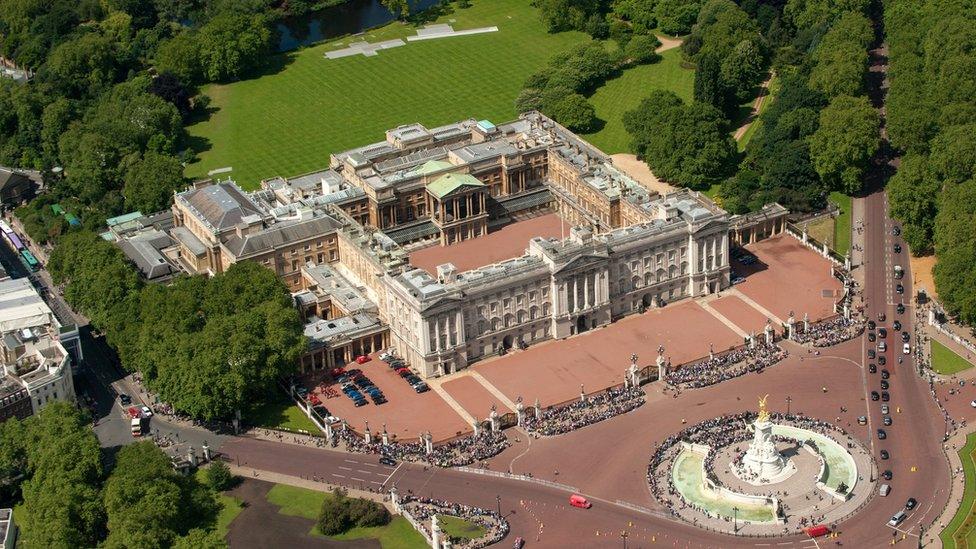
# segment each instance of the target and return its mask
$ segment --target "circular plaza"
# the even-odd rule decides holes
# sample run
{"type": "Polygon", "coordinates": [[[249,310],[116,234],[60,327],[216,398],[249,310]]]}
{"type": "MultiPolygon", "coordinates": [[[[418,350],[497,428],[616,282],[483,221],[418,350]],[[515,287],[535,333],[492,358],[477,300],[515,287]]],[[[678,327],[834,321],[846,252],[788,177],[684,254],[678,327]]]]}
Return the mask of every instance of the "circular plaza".
{"type": "Polygon", "coordinates": [[[772,414],[765,409],[765,399],[760,399],[760,413],[747,412],[710,419],[689,427],[669,437],[656,448],[648,468],[648,481],[652,495],[676,517],[704,529],[749,536],[772,536],[788,534],[819,525],[831,526],[845,519],[861,508],[875,492],[875,463],[866,448],[845,431],[827,422],[800,415],[772,414]]]}

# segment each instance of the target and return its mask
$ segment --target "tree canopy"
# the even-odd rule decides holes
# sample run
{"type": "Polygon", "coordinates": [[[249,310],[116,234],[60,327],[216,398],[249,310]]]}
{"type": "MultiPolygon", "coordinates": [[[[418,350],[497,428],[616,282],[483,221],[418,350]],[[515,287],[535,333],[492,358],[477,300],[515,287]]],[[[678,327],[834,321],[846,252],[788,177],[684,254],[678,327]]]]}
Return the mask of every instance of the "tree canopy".
{"type": "Polygon", "coordinates": [[[880,146],[880,136],[879,132],[880,116],[865,97],[838,96],[820,112],[818,130],[809,138],[811,159],[817,172],[829,187],[852,195],[862,189],[864,171],[868,168],[869,162],[880,146]]]}

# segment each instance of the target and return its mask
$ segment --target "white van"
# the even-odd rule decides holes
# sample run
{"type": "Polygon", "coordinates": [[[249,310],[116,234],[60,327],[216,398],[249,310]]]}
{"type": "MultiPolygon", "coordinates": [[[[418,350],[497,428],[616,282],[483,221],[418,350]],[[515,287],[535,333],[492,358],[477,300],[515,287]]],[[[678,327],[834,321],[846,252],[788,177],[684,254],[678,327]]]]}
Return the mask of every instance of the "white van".
{"type": "Polygon", "coordinates": [[[888,521],[888,525],[894,527],[898,526],[906,517],[905,511],[900,511],[892,516],[890,520],[888,521]]]}
{"type": "Polygon", "coordinates": [[[879,489],[879,495],[883,497],[887,496],[889,494],[890,490],[890,485],[886,484],[882,484],[879,489]]]}

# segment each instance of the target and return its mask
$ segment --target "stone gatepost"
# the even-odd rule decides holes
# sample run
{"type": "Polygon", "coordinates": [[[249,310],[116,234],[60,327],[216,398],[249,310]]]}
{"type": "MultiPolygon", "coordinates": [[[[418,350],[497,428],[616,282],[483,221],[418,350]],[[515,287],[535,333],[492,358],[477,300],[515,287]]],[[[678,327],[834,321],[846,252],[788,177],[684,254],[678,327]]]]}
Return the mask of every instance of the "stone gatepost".
{"type": "Polygon", "coordinates": [[[810,328],[809,327],[809,314],[805,312],[803,320],[804,329],[804,333],[808,333],[810,328]]]}
{"type": "Polygon", "coordinates": [[[786,336],[788,340],[795,340],[795,316],[792,310],[790,314],[787,321],[787,332],[786,336]]]}
{"type": "Polygon", "coordinates": [[[774,340],[774,330],[771,321],[767,319],[767,324],[764,330],[765,334],[765,341],[767,345],[772,345],[774,340]]]}
{"type": "Polygon", "coordinates": [[[480,435],[481,425],[480,427],[480,422],[476,420],[473,423],[474,436],[476,436],[476,437],[480,435]]]}
{"type": "Polygon", "coordinates": [[[389,445],[389,435],[387,431],[385,423],[384,422],[381,436],[381,440],[383,445],[389,445]]]}
{"type": "Polygon", "coordinates": [[[395,513],[402,513],[398,496],[398,492],[395,483],[391,486],[390,491],[391,503],[395,513]]]}
{"type": "Polygon", "coordinates": [[[424,434],[423,438],[425,449],[426,454],[429,455],[433,453],[434,448],[432,440],[432,435],[430,431],[429,431],[424,434]]]}
{"type": "Polygon", "coordinates": [[[523,426],[525,419],[525,408],[521,396],[519,396],[516,403],[517,423],[519,427],[523,426]]]}
{"type": "Polygon", "coordinates": [[[334,433],[331,423],[327,421],[324,421],[324,429],[327,436],[331,441],[332,437],[333,439],[334,433]]]}
{"type": "Polygon", "coordinates": [[[373,441],[372,435],[367,422],[365,426],[364,433],[364,439],[367,444],[371,444],[373,441]]]}
{"type": "Polygon", "coordinates": [[[537,397],[534,404],[535,414],[537,420],[541,421],[543,417],[543,412],[540,403],[539,398],[537,397]]]}
{"type": "Polygon", "coordinates": [[[207,442],[205,440],[202,447],[204,459],[207,462],[211,462],[212,458],[211,450],[207,442]]]}
{"type": "Polygon", "coordinates": [[[580,383],[580,399],[582,404],[586,404],[587,401],[585,392],[584,391],[584,385],[580,383]]]}
{"type": "Polygon", "coordinates": [[[493,433],[498,433],[501,429],[500,422],[497,410],[493,404],[491,411],[489,415],[490,426],[493,433]]]}
{"type": "Polygon", "coordinates": [[[432,516],[431,523],[431,544],[434,549],[441,549],[441,540],[442,532],[439,523],[438,519],[438,515],[436,513],[432,516]]]}
{"type": "Polygon", "coordinates": [[[187,452],[187,459],[190,464],[194,468],[198,466],[198,460],[194,448],[190,446],[187,452]]]}

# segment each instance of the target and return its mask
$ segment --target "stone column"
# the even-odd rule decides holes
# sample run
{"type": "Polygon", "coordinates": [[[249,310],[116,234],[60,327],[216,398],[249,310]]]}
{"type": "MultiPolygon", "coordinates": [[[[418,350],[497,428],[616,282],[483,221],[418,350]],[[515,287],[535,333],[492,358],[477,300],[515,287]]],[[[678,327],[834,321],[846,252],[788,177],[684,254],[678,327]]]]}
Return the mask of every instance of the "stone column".
{"type": "Polygon", "coordinates": [[[808,313],[805,313],[804,316],[803,320],[804,326],[804,333],[808,333],[809,331],[809,317],[808,313]]]}
{"type": "Polygon", "coordinates": [[[535,405],[534,406],[536,419],[541,421],[543,416],[543,412],[538,397],[535,401],[535,405]]]}
{"type": "Polygon", "coordinates": [[[490,413],[489,418],[491,429],[494,434],[500,431],[500,422],[497,410],[493,407],[490,413]]]}
{"type": "Polygon", "coordinates": [[[402,511],[399,502],[398,495],[398,491],[396,487],[395,482],[390,489],[390,493],[391,503],[393,507],[395,513],[402,513],[402,511]]]}
{"type": "Polygon", "coordinates": [[[428,431],[424,434],[423,439],[425,448],[425,452],[428,456],[433,453],[432,433],[428,431]]]}
{"type": "Polygon", "coordinates": [[[585,393],[583,384],[580,384],[580,395],[581,403],[586,404],[587,401],[585,393]]]}
{"type": "Polygon", "coordinates": [[[190,446],[187,452],[187,459],[190,464],[194,468],[198,466],[198,460],[194,448],[190,446]]]}
{"type": "Polygon", "coordinates": [[[364,439],[367,444],[371,444],[373,441],[371,432],[369,428],[368,421],[365,424],[364,435],[364,439]]]}
{"type": "Polygon", "coordinates": [[[516,403],[517,423],[520,427],[524,425],[525,419],[525,408],[521,396],[519,396],[516,403]]]}
{"type": "Polygon", "coordinates": [[[476,437],[480,435],[480,424],[477,420],[473,422],[474,437],[475,435],[476,437]]]}
{"type": "Polygon", "coordinates": [[[442,532],[439,523],[437,514],[433,514],[431,521],[431,541],[433,549],[441,549],[441,540],[442,532]]]}
{"type": "Polygon", "coordinates": [[[210,462],[212,459],[211,449],[210,448],[206,441],[205,440],[202,447],[204,459],[206,462],[210,462]]]}
{"type": "Polygon", "coordinates": [[[384,422],[381,436],[381,440],[383,445],[389,445],[389,435],[387,431],[385,423],[384,422]]]}

